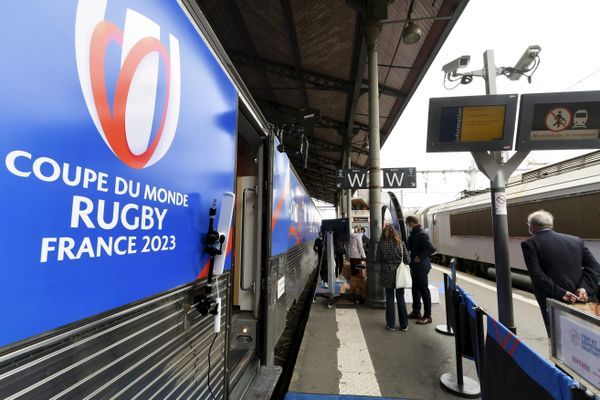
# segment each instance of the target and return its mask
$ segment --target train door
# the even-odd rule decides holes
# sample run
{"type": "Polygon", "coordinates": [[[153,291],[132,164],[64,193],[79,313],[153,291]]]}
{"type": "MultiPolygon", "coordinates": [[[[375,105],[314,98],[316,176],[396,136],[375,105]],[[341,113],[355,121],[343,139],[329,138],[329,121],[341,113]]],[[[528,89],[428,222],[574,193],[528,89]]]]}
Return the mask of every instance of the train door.
{"type": "Polygon", "coordinates": [[[234,249],[232,283],[231,324],[229,343],[229,399],[241,398],[256,374],[259,366],[259,357],[258,338],[260,334],[259,314],[261,241],[262,231],[260,222],[262,218],[262,161],[264,150],[264,142],[256,129],[242,111],[240,111],[238,121],[236,181],[236,213],[234,233],[234,249]]]}

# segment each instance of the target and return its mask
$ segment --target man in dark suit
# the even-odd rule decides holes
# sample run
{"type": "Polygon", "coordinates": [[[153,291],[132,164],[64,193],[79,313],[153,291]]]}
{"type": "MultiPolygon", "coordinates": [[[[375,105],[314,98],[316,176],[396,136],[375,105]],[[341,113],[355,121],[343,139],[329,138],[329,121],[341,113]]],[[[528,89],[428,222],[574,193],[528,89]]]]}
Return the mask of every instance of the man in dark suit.
{"type": "Polygon", "coordinates": [[[561,300],[568,303],[583,302],[595,299],[596,288],[600,279],[600,266],[584,243],[582,239],[553,231],[553,215],[543,210],[539,210],[529,215],[528,220],[529,231],[532,237],[522,242],[521,245],[525,262],[533,283],[535,295],[540,307],[546,328],[549,332],[549,321],[546,306],[546,298],[561,300]]]}
{"type": "Polygon", "coordinates": [[[429,237],[420,224],[418,219],[414,216],[407,216],[406,223],[411,230],[406,244],[410,254],[410,269],[412,281],[412,294],[413,300],[412,307],[412,311],[407,317],[417,319],[416,323],[421,325],[432,323],[431,312],[431,298],[428,286],[428,274],[431,269],[431,264],[429,258],[435,251],[429,237]],[[421,304],[422,297],[424,308],[424,314],[421,316],[420,312],[421,304]]]}

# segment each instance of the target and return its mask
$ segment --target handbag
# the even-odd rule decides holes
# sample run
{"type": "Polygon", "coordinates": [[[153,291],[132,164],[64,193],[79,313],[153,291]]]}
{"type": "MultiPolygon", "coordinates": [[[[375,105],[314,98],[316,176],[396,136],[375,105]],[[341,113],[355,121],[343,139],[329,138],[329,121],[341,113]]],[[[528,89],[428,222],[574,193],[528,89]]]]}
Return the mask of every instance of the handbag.
{"type": "Polygon", "coordinates": [[[395,288],[412,288],[412,280],[409,267],[401,260],[396,270],[396,283],[395,288]]]}

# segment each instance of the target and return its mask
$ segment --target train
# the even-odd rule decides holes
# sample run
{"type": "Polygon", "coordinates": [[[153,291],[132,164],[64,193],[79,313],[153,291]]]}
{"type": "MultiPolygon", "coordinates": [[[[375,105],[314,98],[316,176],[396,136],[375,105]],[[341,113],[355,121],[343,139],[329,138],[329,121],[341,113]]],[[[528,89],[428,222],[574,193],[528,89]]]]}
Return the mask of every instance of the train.
{"type": "MultiPolygon", "coordinates": [[[[554,229],[560,232],[580,236],[596,258],[600,260],[600,152],[596,151],[587,154],[540,168],[512,177],[508,182],[506,190],[508,217],[510,264],[514,277],[524,276],[527,280],[527,270],[522,254],[520,243],[528,237],[527,217],[532,212],[541,209],[548,211],[554,215],[554,229]]],[[[418,213],[424,227],[428,231],[437,250],[437,260],[444,263],[453,257],[457,258],[459,266],[469,272],[479,275],[486,276],[494,274],[494,252],[492,232],[491,203],[489,189],[474,193],[466,193],[460,199],[442,204],[425,208],[418,213]]]]}
{"type": "Polygon", "coordinates": [[[195,2],[161,1],[67,0],[27,5],[17,2],[3,5],[3,62],[0,66],[1,157],[0,240],[0,398],[183,398],[242,399],[259,375],[267,382],[277,382],[280,372],[274,357],[290,312],[316,276],[317,256],[312,247],[321,225],[321,215],[277,139],[195,2]]]}

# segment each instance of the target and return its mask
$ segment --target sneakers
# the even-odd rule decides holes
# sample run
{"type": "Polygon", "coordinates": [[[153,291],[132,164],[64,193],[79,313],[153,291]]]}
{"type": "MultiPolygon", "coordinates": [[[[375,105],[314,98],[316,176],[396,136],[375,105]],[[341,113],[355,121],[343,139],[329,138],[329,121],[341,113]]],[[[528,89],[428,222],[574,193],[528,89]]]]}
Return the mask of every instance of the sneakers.
{"type": "Polygon", "coordinates": [[[395,329],[391,327],[389,327],[386,323],[386,329],[389,331],[395,331],[395,329]]]}
{"type": "Polygon", "coordinates": [[[430,317],[424,317],[416,321],[416,324],[423,325],[427,324],[431,324],[432,322],[432,318],[430,317]]]}
{"type": "Polygon", "coordinates": [[[402,328],[401,326],[400,331],[403,332],[407,332],[408,330],[408,326],[402,328]]]}
{"type": "Polygon", "coordinates": [[[328,282],[322,282],[322,286],[326,289],[330,288],[329,287],[327,283],[328,282]]]}
{"type": "Polygon", "coordinates": [[[408,314],[408,318],[411,319],[415,319],[419,320],[422,319],[422,315],[418,312],[412,311],[412,312],[408,314]]]}

